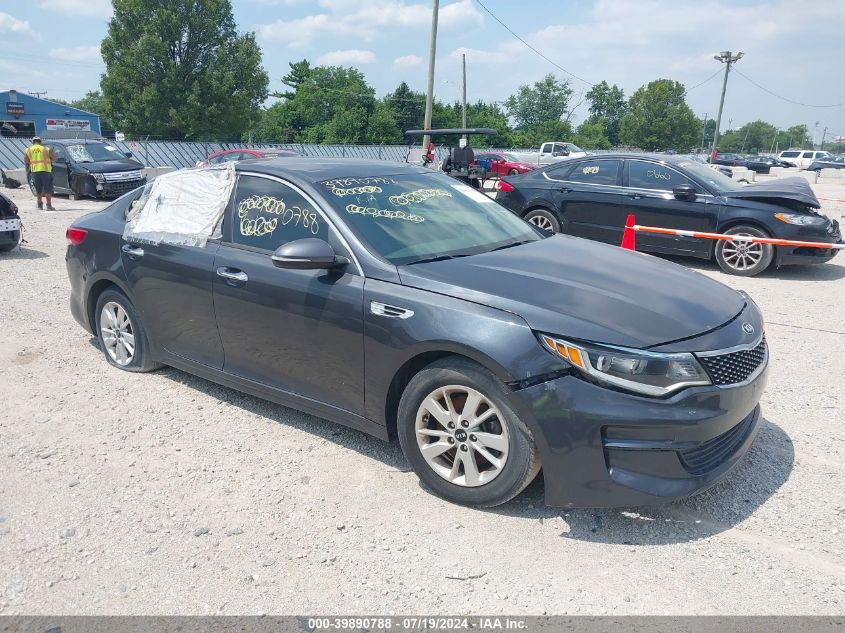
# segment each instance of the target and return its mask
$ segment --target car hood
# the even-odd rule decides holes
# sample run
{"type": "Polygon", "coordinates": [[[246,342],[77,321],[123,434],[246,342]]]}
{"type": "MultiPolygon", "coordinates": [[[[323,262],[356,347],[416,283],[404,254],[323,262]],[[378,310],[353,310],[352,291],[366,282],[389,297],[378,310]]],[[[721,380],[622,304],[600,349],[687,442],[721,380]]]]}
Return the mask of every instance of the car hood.
{"type": "Polygon", "coordinates": [[[738,190],[725,192],[721,195],[727,198],[734,198],[757,199],[768,201],[783,199],[796,201],[814,208],[820,208],[821,204],[806,179],[799,177],[778,178],[767,182],[751,183],[738,190]]]}
{"type": "Polygon", "coordinates": [[[643,348],[699,335],[719,327],[734,318],[745,307],[745,300],[740,294],[724,285],[683,267],[648,255],[565,235],[558,235],[534,242],[480,255],[398,267],[403,284],[504,310],[519,315],[535,330],[577,339],[630,347],[643,348]]]}
{"type": "Polygon", "coordinates": [[[101,161],[95,162],[81,162],[77,163],[78,166],[92,173],[109,173],[129,171],[142,169],[143,165],[139,162],[132,159],[127,158],[120,160],[101,161]]]}

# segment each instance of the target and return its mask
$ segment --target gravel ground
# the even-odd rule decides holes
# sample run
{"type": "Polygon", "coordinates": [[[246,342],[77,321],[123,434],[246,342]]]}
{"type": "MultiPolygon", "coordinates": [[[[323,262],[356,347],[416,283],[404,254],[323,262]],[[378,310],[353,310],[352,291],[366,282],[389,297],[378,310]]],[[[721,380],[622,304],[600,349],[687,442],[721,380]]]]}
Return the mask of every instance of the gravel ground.
{"type": "MultiPolygon", "coordinates": [[[[440,501],[420,487],[397,445],[223,388],[170,368],[143,376],[113,370],[68,311],[63,232],[73,218],[103,205],[56,199],[57,212],[37,212],[29,193],[11,192],[21,207],[28,242],[21,251],[0,256],[0,375],[3,397],[0,442],[0,614],[487,613],[530,614],[841,614],[845,609],[845,428],[842,401],[845,341],[845,259],[818,267],[786,268],[751,279],[731,278],[706,263],[684,261],[704,274],[751,293],[766,314],[772,359],[769,386],[763,400],[766,424],[747,460],[727,480],[701,496],[671,506],[620,511],[562,511],[543,507],[539,480],[513,502],[491,511],[469,510],[440,501]]],[[[833,187],[822,194],[845,199],[845,187],[833,187]]]]}

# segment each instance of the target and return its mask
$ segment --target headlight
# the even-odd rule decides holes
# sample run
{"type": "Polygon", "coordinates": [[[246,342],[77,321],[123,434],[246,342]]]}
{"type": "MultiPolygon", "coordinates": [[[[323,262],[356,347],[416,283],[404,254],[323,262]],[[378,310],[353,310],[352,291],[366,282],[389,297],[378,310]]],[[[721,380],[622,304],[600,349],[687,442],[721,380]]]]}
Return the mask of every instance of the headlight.
{"type": "Polygon", "coordinates": [[[689,386],[711,384],[711,380],[692,353],[665,354],[615,347],[606,347],[595,345],[576,344],[540,334],[541,341],[548,350],[564,359],[580,371],[599,382],[650,396],[662,396],[689,386]]]}
{"type": "Polygon", "coordinates": [[[99,183],[105,183],[105,177],[103,174],[99,173],[93,173],[92,175],[96,182],[99,183]]]}
{"type": "Polygon", "coordinates": [[[821,216],[801,214],[791,213],[776,213],[775,218],[787,224],[800,225],[826,224],[827,220],[821,216]]]}

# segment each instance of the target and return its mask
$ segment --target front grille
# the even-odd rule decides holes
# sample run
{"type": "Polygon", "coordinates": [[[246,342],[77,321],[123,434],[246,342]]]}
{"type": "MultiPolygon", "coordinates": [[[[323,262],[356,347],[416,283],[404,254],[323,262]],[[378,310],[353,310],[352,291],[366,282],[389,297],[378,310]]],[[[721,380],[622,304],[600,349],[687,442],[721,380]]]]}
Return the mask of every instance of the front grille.
{"type": "Polygon", "coordinates": [[[687,472],[695,476],[707,474],[716,468],[736,452],[739,446],[746,440],[753,426],[754,411],[738,424],[726,432],[710,440],[703,442],[694,448],[678,451],[680,461],[687,472]]]}
{"type": "Polygon", "coordinates": [[[141,170],[131,170],[133,171],[115,172],[107,172],[103,174],[105,181],[110,182],[116,182],[135,181],[141,179],[142,175],[141,170]]]}
{"type": "Polygon", "coordinates": [[[745,381],[765,362],[767,355],[767,344],[764,336],[758,345],[751,349],[741,350],[720,355],[708,356],[700,356],[699,359],[708,373],[714,385],[731,385],[745,381]]]}

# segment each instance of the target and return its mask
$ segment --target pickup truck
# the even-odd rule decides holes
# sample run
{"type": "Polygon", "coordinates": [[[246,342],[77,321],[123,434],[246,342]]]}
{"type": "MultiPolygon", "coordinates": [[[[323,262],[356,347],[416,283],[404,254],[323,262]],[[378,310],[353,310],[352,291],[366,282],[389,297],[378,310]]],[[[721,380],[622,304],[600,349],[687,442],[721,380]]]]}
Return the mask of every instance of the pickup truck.
{"type": "Polygon", "coordinates": [[[537,162],[541,165],[549,164],[562,160],[587,156],[586,152],[572,143],[566,142],[545,142],[541,146],[537,162]]]}

